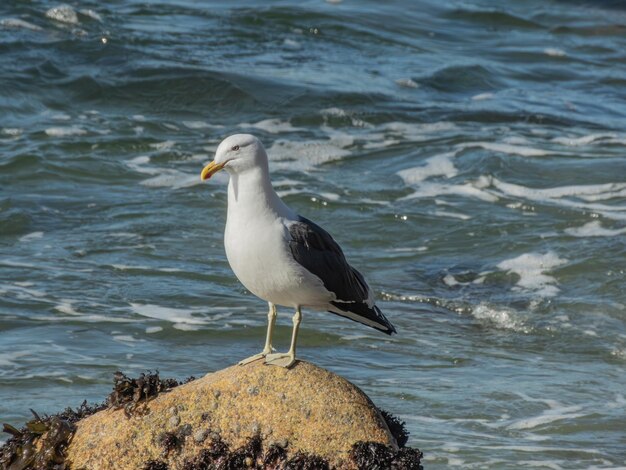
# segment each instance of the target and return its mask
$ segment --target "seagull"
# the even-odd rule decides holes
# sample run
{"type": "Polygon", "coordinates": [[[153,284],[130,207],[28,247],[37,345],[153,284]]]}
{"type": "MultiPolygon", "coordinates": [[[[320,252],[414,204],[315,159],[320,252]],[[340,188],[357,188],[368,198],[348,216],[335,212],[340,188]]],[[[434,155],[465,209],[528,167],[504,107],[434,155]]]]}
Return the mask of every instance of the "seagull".
{"type": "Polygon", "coordinates": [[[240,361],[241,365],[264,358],[266,364],[289,368],[296,362],[296,345],[303,307],[331,312],[371,327],[390,335],[397,331],[375,304],[372,292],[362,275],[348,263],[339,245],[323,228],[295,212],[282,201],[273,188],[270,178],[267,154],[260,140],[251,134],[235,134],[224,139],[217,148],[214,159],[201,170],[201,181],[207,180],[223,168],[229,173],[227,218],[224,236],[224,243],[228,262],[239,281],[254,295],[268,302],[269,307],[266,340],[262,352],[240,361]],[[290,348],[287,353],[272,353],[272,338],[277,314],[276,306],[295,308],[290,348]]]}

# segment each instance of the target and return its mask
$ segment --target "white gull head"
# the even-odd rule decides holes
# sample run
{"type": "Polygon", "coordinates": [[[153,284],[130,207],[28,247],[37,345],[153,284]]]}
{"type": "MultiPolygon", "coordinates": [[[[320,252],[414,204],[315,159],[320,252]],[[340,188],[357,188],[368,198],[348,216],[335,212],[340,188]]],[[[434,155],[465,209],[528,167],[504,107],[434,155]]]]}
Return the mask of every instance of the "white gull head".
{"type": "Polygon", "coordinates": [[[254,136],[249,134],[236,134],[228,137],[221,142],[217,149],[213,162],[204,169],[201,175],[202,180],[210,178],[213,174],[224,168],[230,175],[237,174],[241,174],[252,169],[268,169],[268,160],[266,152],[260,140],[254,136]]]}

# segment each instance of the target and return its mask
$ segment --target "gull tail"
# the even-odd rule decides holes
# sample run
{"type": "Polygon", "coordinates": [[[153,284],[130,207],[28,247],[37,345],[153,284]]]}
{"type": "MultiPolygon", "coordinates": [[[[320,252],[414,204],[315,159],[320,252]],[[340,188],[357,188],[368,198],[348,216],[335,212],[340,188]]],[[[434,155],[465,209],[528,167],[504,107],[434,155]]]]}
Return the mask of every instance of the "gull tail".
{"type": "Polygon", "coordinates": [[[332,306],[328,311],[376,329],[390,335],[397,333],[395,328],[376,305],[370,307],[364,302],[349,302],[331,301],[330,303],[332,306]]]}

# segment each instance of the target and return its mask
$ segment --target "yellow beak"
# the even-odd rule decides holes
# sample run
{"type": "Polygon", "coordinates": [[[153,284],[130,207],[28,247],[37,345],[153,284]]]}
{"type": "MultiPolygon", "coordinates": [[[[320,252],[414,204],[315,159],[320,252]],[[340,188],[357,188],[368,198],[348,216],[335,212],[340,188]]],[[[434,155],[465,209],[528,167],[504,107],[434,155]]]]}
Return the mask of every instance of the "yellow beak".
{"type": "Polygon", "coordinates": [[[226,162],[224,163],[219,164],[214,161],[211,162],[205,166],[201,172],[201,180],[203,181],[208,179],[213,175],[219,171],[225,166],[226,162]]]}

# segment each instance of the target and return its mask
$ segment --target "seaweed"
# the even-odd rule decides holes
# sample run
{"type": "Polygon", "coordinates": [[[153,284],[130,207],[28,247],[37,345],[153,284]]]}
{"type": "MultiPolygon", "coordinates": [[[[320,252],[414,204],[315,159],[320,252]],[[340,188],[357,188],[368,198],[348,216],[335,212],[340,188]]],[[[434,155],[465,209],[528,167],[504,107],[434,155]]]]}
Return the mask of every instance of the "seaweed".
{"type": "Polygon", "coordinates": [[[117,408],[123,408],[126,416],[129,417],[138,412],[145,411],[148,401],[157,396],[164,391],[168,391],[182,384],[196,380],[193,376],[188,377],[183,383],[171,378],[161,379],[158,372],[152,374],[150,371],[143,373],[137,378],[130,378],[118,370],[114,375],[114,388],[107,400],[110,407],[117,408]]]}
{"type": "MultiPolygon", "coordinates": [[[[179,383],[174,379],[160,379],[159,374],[142,374],[138,379],[132,379],[117,371],[114,376],[114,389],[105,403],[90,405],[85,401],[76,409],[69,407],[57,414],[40,416],[32,410],[34,418],[27,422],[23,428],[19,429],[9,424],[3,424],[3,431],[11,435],[7,442],[0,448],[0,467],[4,470],[63,470],[67,468],[65,462],[65,452],[76,430],[75,423],[83,419],[109,407],[123,407],[127,416],[136,411],[137,407],[162,392],[196,379],[192,376],[179,383]]],[[[158,467],[159,461],[154,461],[150,470],[162,470],[168,467],[158,467]]]]}
{"type": "Polygon", "coordinates": [[[227,457],[225,464],[225,469],[230,470],[234,470],[248,468],[260,469],[260,462],[262,462],[262,439],[257,435],[248,439],[246,444],[233,452],[227,457]]]}
{"type": "Polygon", "coordinates": [[[41,470],[53,469],[62,470],[66,468],[64,462],[66,449],[75,431],[74,423],[57,415],[40,417],[35,411],[31,410],[34,418],[26,423],[25,427],[20,430],[8,424],[4,424],[3,431],[13,435],[0,450],[0,464],[4,470],[22,470],[26,469],[41,470]]]}
{"type": "Polygon", "coordinates": [[[330,470],[328,462],[321,457],[316,455],[303,453],[297,453],[284,464],[284,470],[330,470]]]}
{"type": "Polygon", "coordinates": [[[400,448],[403,448],[406,444],[408,440],[409,434],[406,428],[406,423],[394,416],[390,413],[381,409],[379,410],[391,433],[400,448]]]}
{"type": "Polygon", "coordinates": [[[169,466],[167,463],[160,460],[150,460],[146,462],[142,468],[142,470],[169,470],[169,466]]]}
{"type": "Polygon", "coordinates": [[[421,461],[423,454],[418,449],[408,448],[403,448],[396,450],[392,447],[376,442],[359,442],[354,444],[350,452],[350,458],[356,465],[359,470],[422,470],[421,461]]]}
{"type": "Polygon", "coordinates": [[[275,444],[270,445],[265,453],[263,460],[263,468],[280,468],[280,466],[287,458],[287,453],[285,448],[275,444]]]}
{"type": "Polygon", "coordinates": [[[230,453],[228,445],[218,436],[214,436],[209,443],[208,447],[201,450],[194,458],[188,459],[184,462],[182,469],[185,470],[203,470],[217,468],[221,469],[225,468],[224,465],[230,453]]]}
{"type": "Polygon", "coordinates": [[[393,449],[381,443],[375,442],[358,442],[352,447],[350,456],[359,470],[384,470],[389,468],[394,455],[393,454],[393,449]]]}
{"type": "Polygon", "coordinates": [[[424,454],[418,449],[407,447],[399,450],[395,455],[391,463],[391,470],[423,470],[421,464],[421,460],[424,454]]]}
{"type": "Polygon", "coordinates": [[[171,452],[175,451],[179,451],[181,449],[184,438],[181,439],[181,436],[176,432],[163,432],[158,438],[158,442],[163,448],[163,455],[168,456],[171,452]]]}

